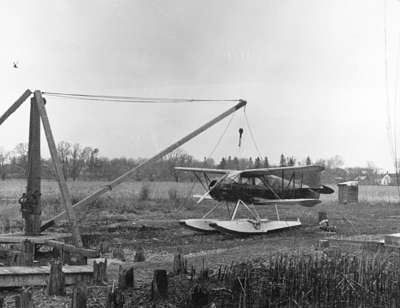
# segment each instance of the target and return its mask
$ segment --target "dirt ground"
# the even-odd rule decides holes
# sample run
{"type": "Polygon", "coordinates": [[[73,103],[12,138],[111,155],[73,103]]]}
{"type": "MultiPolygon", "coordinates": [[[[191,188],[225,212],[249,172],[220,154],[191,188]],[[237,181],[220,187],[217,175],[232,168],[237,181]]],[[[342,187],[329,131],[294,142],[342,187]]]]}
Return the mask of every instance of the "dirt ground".
{"type": "MultiPolygon", "coordinates": [[[[336,226],[338,236],[345,236],[363,234],[383,234],[400,232],[400,206],[392,200],[397,197],[391,193],[389,202],[388,194],[361,189],[360,202],[353,204],[338,204],[333,195],[320,204],[312,208],[305,208],[298,206],[280,206],[279,211],[282,219],[299,217],[304,225],[296,229],[280,231],[268,234],[248,237],[240,237],[218,233],[212,234],[204,234],[186,229],[179,224],[178,220],[184,218],[198,218],[214,205],[212,203],[199,206],[192,201],[170,200],[160,198],[151,200],[133,200],[130,207],[119,206],[120,199],[108,197],[101,202],[80,213],[83,237],[86,247],[98,248],[101,242],[107,249],[102,257],[108,259],[108,280],[110,285],[116,282],[119,266],[133,264],[137,286],[136,297],[149,292],[154,269],[165,269],[171,272],[174,255],[179,247],[190,265],[197,269],[205,268],[216,269],[221,265],[265,257],[279,251],[315,251],[318,247],[318,241],[332,235],[318,229],[318,212],[326,211],[330,224],[336,226]],[[112,250],[120,246],[124,250],[125,262],[112,257],[112,250]],[[134,255],[139,246],[144,249],[146,260],[142,262],[134,262],[134,255]],[[380,194],[387,198],[379,198],[380,194]]],[[[44,289],[34,289],[34,298],[37,307],[69,307],[70,295],[65,297],[46,297],[44,289]]],[[[90,307],[104,307],[105,287],[90,287],[90,307]]],[[[261,207],[260,215],[275,218],[274,207],[261,207]]],[[[14,290],[10,293],[3,293],[11,304],[5,307],[13,307],[11,303],[14,290]]],[[[56,227],[56,231],[68,231],[65,226],[56,227]]],[[[222,215],[222,210],[216,214],[222,215]]]]}

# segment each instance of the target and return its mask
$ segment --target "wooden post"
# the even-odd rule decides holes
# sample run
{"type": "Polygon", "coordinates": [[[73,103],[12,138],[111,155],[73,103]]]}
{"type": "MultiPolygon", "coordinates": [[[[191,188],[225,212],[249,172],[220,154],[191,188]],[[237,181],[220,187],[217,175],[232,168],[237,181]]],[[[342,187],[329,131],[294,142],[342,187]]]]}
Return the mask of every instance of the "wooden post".
{"type": "Polygon", "coordinates": [[[15,298],[15,307],[18,308],[33,308],[33,305],[32,294],[30,290],[23,290],[21,294],[17,295],[15,298]]]}
{"type": "Polygon", "coordinates": [[[61,163],[58,156],[56,146],[44,104],[42,96],[40,91],[36,90],[34,94],[42,122],[50,152],[55,169],[61,195],[67,218],[71,226],[74,243],[78,248],[83,246],[75,213],[72,207],[71,198],[67,184],[62,170],[61,163]]]}
{"type": "Polygon", "coordinates": [[[94,261],[93,266],[93,283],[96,284],[103,284],[107,282],[107,259],[104,260],[106,261],[97,263],[98,262],[94,261]]]}
{"type": "Polygon", "coordinates": [[[134,262],[141,262],[145,261],[145,256],[143,247],[139,246],[135,253],[134,260],[134,262]]]}
{"type": "Polygon", "coordinates": [[[162,299],[166,299],[168,296],[168,281],[167,274],[166,270],[155,270],[151,287],[151,299],[153,300],[162,299]]]}
{"type": "Polygon", "coordinates": [[[125,301],[124,295],[123,294],[121,290],[117,287],[108,288],[106,302],[106,308],[123,308],[125,301]]]}
{"type": "MultiPolygon", "coordinates": [[[[239,100],[239,103],[234,106],[213,119],[168,147],[154,156],[135,167],[129,170],[103,187],[99,189],[90,195],[73,205],[73,208],[77,209],[95,200],[100,196],[105,193],[112,190],[115,187],[123,182],[132,175],[139,170],[147,166],[148,165],[157,161],[169,153],[175,150],[190,140],[199,135],[206,130],[246,105],[248,103],[243,100],[239,100]]],[[[63,217],[67,212],[62,212],[49,220],[42,225],[41,230],[43,231],[55,224],[55,222],[63,217]]]]}
{"type": "Polygon", "coordinates": [[[74,288],[73,290],[71,307],[74,308],[85,308],[87,307],[87,303],[88,291],[86,284],[83,282],[79,282],[74,288]]]}
{"type": "Polygon", "coordinates": [[[4,306],[4,297],[0,297],[0,308],[3,308],[4,306]]]}
{"type": "Polygon", "coordinates": [[[134,286],[134,270],[133,266],[127,267],[125,268],[121,265],[120,264],[119,270],[118,283],[118,287],[122,290],[124,290],[128,288],[133,288],[134,286]]]}
{"type": "Polygon", "coordinates": [[[36,235],[40,234],[41,218],[40,220],[41,212],[41,202],[40,198],[41,192],[41,162],[40,139],[40,116],[34,96],[31,101],[29,135],[28,158],[27,183],[25,202],[21,204],[22,215],[25,221],[25,235],[36,235]]]}
{"type": "Polygon", "coordinates": [[[32,242],[28,240],[25,240],[22,245],[23,252],[21,255],[21,263],[23,263],[19,265],[27,266],[31,266],[33,265],[35,249],[35,244],[32,242]]]}
{"type": "Polygon", "coordinates": [[[52,296],[53,295],[65,295],[65,285],[64,274],[62,271],[62,263],[59,261],[54,261],[56,262],[51,262],[50,267],[50,272],[47,290],[48,291],[48,295],[52,296]]]}
{"type": "Polygon", "coordinates": [[[186,260],[183,255],[182,252],[181,248],[178,248],[177,252],[174,256],[173,263],[173,273],[176,274],[182,274],[187,272],[187,264],[186,260]]]}

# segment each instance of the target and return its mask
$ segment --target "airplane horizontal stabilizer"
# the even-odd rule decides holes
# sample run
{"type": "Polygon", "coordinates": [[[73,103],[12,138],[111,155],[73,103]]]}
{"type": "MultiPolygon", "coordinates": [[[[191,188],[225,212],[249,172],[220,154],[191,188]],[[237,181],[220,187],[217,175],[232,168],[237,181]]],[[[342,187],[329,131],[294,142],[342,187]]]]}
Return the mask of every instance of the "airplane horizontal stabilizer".
{"type": "Polygon", "coordinates": [[[282,205],[299,205],[307,207],[312,207],[316,205],[317,204],[321,203],[321,200],[317,199],[267,199],[259,199],[253,204],[262,205],[275,205],[273,204],[282,205]]]}

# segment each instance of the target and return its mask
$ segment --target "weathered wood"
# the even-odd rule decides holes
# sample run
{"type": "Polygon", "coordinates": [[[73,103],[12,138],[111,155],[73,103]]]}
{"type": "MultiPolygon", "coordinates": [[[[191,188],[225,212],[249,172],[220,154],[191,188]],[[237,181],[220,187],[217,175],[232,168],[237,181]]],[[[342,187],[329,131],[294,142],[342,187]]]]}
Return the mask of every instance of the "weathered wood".
{"type": "Polygon", "coordinates": [[[122,308],[124,307],[125,299],[122,290],[121,290],[117,287],[109,287],[107,291],[106,305],[106,308],[122,308]]]}
{"type": "Polygon", "coordinates": [[[36,235],[40,234],[41,218],[41,163],[40,140],[40,116],[34,96],[31,100],[29,135],[28,158],[27,183],[26,195],[25,202],[21,204],[22,215],[25,222],[25,235],[36,235]]]}
{"type": "Polygon", "coordinates": [[[88,291],[86,283],[80,282],[74,287],[73,291],[71,307],[74,308],[86,308],[87,306],[88,291]]]}
{"type": "Polygon", "coordinates": [[[79,254],[90,258],[95,258],[99,256],[100,255],[98,251],[90,249],[73,246],[74,245],[64,243],[64,242],[52,240],[48,240],[44,242],[44,244],[49,246],[58,248],[63,250],[66,251],[79,254]]]}
{"type": "Polygon", "coordinates": [[[65,295],[65,281],[64,274],[62,270],[62,263],[58,261],[54,261],[56,262],[51,262],[50,267],[50,272],[47,291],[49,296],[56,295],[65,295]]]}
{"type": "Polygon", "coordinates": [[[32,292],[29,290],[23,290],[20,294],[15,297],[15,307],[18,308],[31,308],[35,307],[33,305],[32,292]]]}
{"type": "Polygon", "coordinates": [[[112,252],[112,257],[118,259],[122,261],[125,261],[125,255],[121,245],[119,245],[119,246],[113,249],[112,252]]]}
{"type": "MultiPolygon", "coordinates": [[[[11,287],[36,286],[44,286],[48,284],[50,270],[50,266],[37,266],[33,267],[29,266],[2,266],[0,269],[0,288],[11,287]]],[[[62,269],[65,277],[65,285],[71,285],[75,284],[79,281],[85,281],[89,282],[93,277],[93,267],[90,265],[76,266],[64,265],[62,269]]]]}
{"type": "Polygon", "coordinates": [[[134,262],[141,262],[145,261],[145,256],[143,247],[139,246],[141,247],[138,247],[135,253],[134,260],[134,262]]]}
{"type": "MultiPolygon", "coordinates": [[[[73,208],[77,209],[81,207],[90,203],[106,192],[111,191],[115,187],[124,181],[139,170],[156,161],[178,148],[187,142],[200,134],[209,128],[247,104],[246,101],[241,100],[238,104],[224,112],[215,118],[168,147],[159,153],[142,163],[126,172],[119,177],[112,181],[106,185],[80,201],[73,205],[73,208]]],[[[56,221],[64,217],[64,215],[67,213],[64,211],[49,220],[42,225],[41,230],[44,231],[49,227],[54,225],[56,221]]]]}
{"type": "Polygon", "coordinates": [[[93,283],[96,284],[103,284],[107,282],[107,259],[105,259],[104,262],[98,262],[94,261],[93,266],[93,283]]]}
{"type": "Polygon", "coordinates": [[[179,247],[177,251],[178,252],[174,255],[173,264],[173,273],[176,274],[182,274],[187,272],[187,260],[185,259],[181,249],[179,247]]]}
{"type": "Polygon", "coordinates": [[[43,233],[39,235],[35,236],[32,236],[26,235],[22,233],[9,233],[7,234],[0,234],[0,243],[4,244],[21,243],[27,240],[37,244],[44,244],[46,241],[66,238],[70,238],[72,234],[68,233],[43,233]]]}
{"type": "Polygon", "coordinates": [[[134,270],[133,266],[125,267],[124,268],[121,264],[119,268],[118,283],[118,287],[122,290],[129,289],[127,288],[132,288],[135,286],[134,279],[134,270]]]}
{"type": "Polygon", "coordinates": [[[35,249],[35,244],[28,240],[25,240],[22,245],[22,252],[20,255],[20,259],[18,263],[18,265],[23,266],[31,266],[33,265],[35,249]]]}
{"type": "Polygon", "coordinates": [[[42,96],[40,91],[36,90],[34,93],[36,101],[42,122],[53,163],[55,168],[56,176],[61,194],[62,200],[65,210],[66,215],[68,220],[71,225],[72,233],[75,246],[79,247],[83,246],[75,213],[72,207],[71,198],[69,190],[62,170],[61,163],[59,159],[54,139],[47,114],[44,104],[42,96]]]}
{"type": "Polygon", "coordinates": [[[153,300],[162,299],[166,299],[168,296],[168,282],[167,271],[165,270],[155,270],[151,287],[151,299],[153,300]]]}
{"type": "Polygon", "coordinates": [[[19,108],[22,104],[32,93],[29,89],[27,89],[20,98],[17,99],[9,108],[0,118],[0,125],[13,113],[19,108]]]}

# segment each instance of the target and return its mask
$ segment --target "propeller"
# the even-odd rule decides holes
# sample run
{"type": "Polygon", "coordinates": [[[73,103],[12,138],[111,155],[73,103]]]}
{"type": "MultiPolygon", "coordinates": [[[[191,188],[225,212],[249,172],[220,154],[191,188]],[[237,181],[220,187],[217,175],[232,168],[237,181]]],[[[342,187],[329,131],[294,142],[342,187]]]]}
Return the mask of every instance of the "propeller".
{"type": "Polygon", "coordinates": [[[209,189],[205,194],[201,195],[198,201],[197,200],[197,204],[200,204],[204,199],[209,198],[213,198],[210,195],[210,193],[218,186],[216,185],[223,181],[223,178],[224,180],[226,176],[223,176],[217,180],[214,180],[210,182],[209,189]]]}

